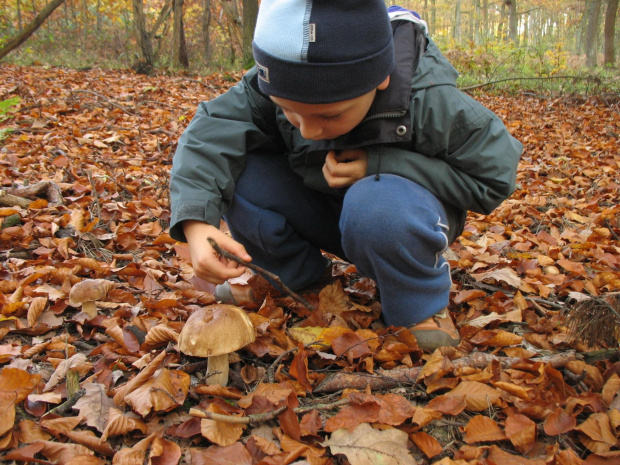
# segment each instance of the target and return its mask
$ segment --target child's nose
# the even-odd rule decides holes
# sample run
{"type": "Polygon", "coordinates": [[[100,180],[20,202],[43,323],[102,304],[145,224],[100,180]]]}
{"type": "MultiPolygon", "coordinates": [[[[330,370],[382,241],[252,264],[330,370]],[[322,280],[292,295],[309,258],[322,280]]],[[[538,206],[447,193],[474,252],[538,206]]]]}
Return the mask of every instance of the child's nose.
{"type": "Polygon", "coordinates": [[[306,139],[317,139],[323,131],[322,126],[319,124],[312,122],[313,121],[301,120],[299,128],[302,136],[306,139]]]}

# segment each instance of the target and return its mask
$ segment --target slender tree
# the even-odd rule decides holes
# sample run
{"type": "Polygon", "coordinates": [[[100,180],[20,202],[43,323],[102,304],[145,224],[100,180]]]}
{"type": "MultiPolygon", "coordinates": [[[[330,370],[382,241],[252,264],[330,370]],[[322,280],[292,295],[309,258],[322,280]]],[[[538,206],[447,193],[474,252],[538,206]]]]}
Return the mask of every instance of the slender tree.
{"type": "Polygon", "coordinates": [[[211,0],[204,0],[203,7],[202,22],[201,24],[202,28],[203,50],[203,59],[207,64],[210,61],[212,52],[210,37],[211,8],[211,0]]]}
{"type": "Polygon", "coordinates": [[[604,33],[604,65],[614,67],[615,65],[615,53],[614,46],[616,17],[619,5],[619,0],[608,0],[608,3],[605,16],[604,33]]]}
{"type": "Polygon", "coordinates": [[[173,41],[172,60],[173,66],[186,68],[189,67],[189,62],[187,54],[183,18],[183,10],[184,0],[174,0],[174,5],[173,9],[174,13],[173,34],[173,41]]]}
{"type": "Polygon", "coordinates": [[[258,11],[258,0],[243,0],[243,9],[242,48],[242,55],[244,64],[248,64],[253,60],[252,49],[252,43],[258,11]]]}
{"type": "Polygon", "coordinates": [[[586,65],[589,67],[595,67],[597,63],[597,54],[598,48],[597,43],[599,26],[600,20],[601,0],[589,0],[587,13],[588,17],[586,40],[586,65]]]}

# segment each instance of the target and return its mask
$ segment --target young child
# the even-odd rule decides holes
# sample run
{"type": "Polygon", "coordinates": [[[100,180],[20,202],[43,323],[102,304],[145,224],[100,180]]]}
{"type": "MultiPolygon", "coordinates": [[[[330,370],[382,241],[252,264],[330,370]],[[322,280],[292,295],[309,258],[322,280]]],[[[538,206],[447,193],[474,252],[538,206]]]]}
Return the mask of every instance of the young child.
{"type": "Polygon", "coordinates": [[[389,15],[382,0],[289,0],[261,0],[253,46],[256,65],[227,93],[201,105],[179,141],[171,173],[172,237],[188,243],[196,276],[217,285],[216,294],[226,301],[235,299],[235,288],[224,281],[242,275],[244,268],[217,255],[206,240],[213,237],[223,249],[277,274],[292,290],[299,290],[320,278],[328,265],[321,249],[355,263],[359,272],[373,279],[380,290],[383,321],[388,325],[410,327],[421,348],[428,349],[459,343],[459,336],[447,310],[451,282],[449,266],[441,254],[462,232],[467,210],[488,214],[513,192],[522,145],[511,137],[498,117],[455,87],[457,73],[426,34],[425,23],[410,11],[391,6],[389,15]],[[218,230],[222,216],[227,223],[233,238],[218,230]]]}

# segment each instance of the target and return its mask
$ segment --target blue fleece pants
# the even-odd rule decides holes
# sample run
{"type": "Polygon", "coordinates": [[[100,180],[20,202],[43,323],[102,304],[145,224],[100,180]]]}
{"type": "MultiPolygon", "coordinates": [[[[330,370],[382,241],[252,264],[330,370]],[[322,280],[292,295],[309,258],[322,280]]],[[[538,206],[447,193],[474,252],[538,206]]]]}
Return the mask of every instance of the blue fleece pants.
{"type": "Polygon", "coordinates": [[[402,177],[391,175],[364,178],[350,187],[344,196],[326,194],[307,188],[300,177],[292,171],[285,156],[248,155],[245,169],[237,181],[233,203],[225,218],[233,237],[244,245],[256,264],[278,275],[287,286],[295,291],[314,282],[325,270],[326,262],[321,250],[337,255],[356,265],[359,272],[375,281],[380,292],[382,307],[382,318],[387,325],[408,326],[419,322],[438,312],[448,305],[451,282],[449,266],[441,254],[448,246],[448,222],[445,209],[439,200],[423,187],[402,177]]]}

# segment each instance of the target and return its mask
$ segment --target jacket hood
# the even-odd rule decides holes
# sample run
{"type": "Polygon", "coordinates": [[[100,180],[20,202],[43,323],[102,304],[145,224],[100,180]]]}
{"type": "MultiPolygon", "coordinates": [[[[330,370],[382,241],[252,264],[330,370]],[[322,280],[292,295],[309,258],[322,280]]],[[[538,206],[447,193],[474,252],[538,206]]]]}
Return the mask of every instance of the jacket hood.
{"type": "Polygon", "coordinates": [[[417,68],[412,77],[412,90],[414,91],[440,85],[449,85],[456,86],[456,81],[458,77],[458,73],[455,69],[442,54],[435,43],[429,39],[426,51],[420,58],[417,68]]]}

